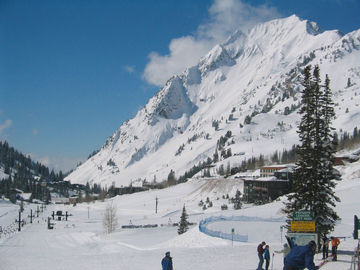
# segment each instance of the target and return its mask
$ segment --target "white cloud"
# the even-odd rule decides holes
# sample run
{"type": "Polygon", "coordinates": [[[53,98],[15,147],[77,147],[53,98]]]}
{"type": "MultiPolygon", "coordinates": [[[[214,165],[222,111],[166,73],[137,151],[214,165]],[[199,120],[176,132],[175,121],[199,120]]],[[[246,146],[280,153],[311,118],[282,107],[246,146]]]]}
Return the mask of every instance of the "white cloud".
{"type": "Polygon", "coordinates": [[[188,36],[180,38],[173,39],[169,46],[170,54],[162,56],[155,52],[151,52],[149,56],[150,60],[145,69],[143,76],[147,82],[159,86],[163,85],[170,77],[176,74],[180,73],[187,67],[194,65],[199,59],[203,55],[212,47],[212,43],[205,40],[198,41],[193,37],[188,36]]]}
{"type": "Polygon", "coordinates": [[[212,47],[226,40],[229,35],[238,29],[246,31],[257,23],[263,22],[281,16],[275,8],[264,5],[255,7],[245,3],[240,0],[215,0],[209,10],[210,20],[208,23],[200,25],[194,36],[187,36],[178,38],[171,40],[169,47],[169,54],[165,55],[161,55],[156,52],[149,53],[149,62],[146,66],[142,77],[149,83],[154,85],[161,86],[172,76],[180,73],[188,67],[196,64],[200,58],[206,54],[212,47]]]}
{"type": "Polygon", "coordinates": [[[12,120],[8,120],[10,119],[6,120],[4,124],[0,124],[0,135],[2,135],[2,133],[3,133],[5,129],[9,128],[12,124],[12,120]]]}
{"type": "Polygon", "coordinates": [[[135,72],[135,66],[124,66],[124,69],[126,72],[131,74],[135,72]]]}

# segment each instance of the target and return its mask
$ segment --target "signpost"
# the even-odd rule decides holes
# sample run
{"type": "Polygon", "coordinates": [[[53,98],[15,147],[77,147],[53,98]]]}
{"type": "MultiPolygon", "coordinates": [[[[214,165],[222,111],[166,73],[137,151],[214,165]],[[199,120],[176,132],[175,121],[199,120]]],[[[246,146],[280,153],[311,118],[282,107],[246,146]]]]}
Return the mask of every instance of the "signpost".
{"type": "Polygon", "coordinates": [[[312,221],[314,220],[314,216],[312,211],[297,211],[295,212],[294,212],[293,216],[293,220],[296,221],[312,221]]]}
{"type": "Polygon", "coordinates": [[[290,232],[286,235],[291,239],[298,245],[306,245],[310,240],[314,240],[317,244],[317,233],[315,233],[316,229],[316,224],[314,214],[312,211],[308,211],[304,210],[302,211],[298,211],[294,212],[293,217],[293,219],[290,224],[290,232]]]}
{"type": "Polygon", "coordinates": [[[317,234],[315,233],[288,233],[288,235],[287,236],[298,245],[305,245],[309,243],[309,241],[313,240],[314,241],[317,243],[317,234]]]}
{"type": "Polygon", "coordinates": [[[282,243],[282,239],[283,229],[286,227],[282,225],[283,226],[280,226],[281,239],[281,243],[282,243]]]}
{"type": "Polygon", "coordinates": [[[291,221],[291,225],[290,230],[293,232],[315,232],[315,225],[314,216],[312,211],[295,211],[293,215],[293,221],[291,221]]]}
{"type": "Polygon", "coordinates": [[[294,212],[293,217],[293,219],[290,224],[290,233],[288,233],[288,237],[289,237],[295,240],[295,241],[298,245],[302,245],[306,244],[311,240],[315,240],[313,241],[317,242],[317,234],[315,233],[316,229],[316,224],[314,216],[314,213],[311,211],[302,210],[304,211],[298,211],[294,212]]]}
{"type": "Polygon", "coordinates": [[[353,237],[354,239],[358,239],[358,231],[360,228],[359,220],[357,216],[358,215],[354,215],[354,228],[353,237]]]}
{"type": "Polygon", "coordinates": [[[233,238],[235,231],[234,227],[233,229],[232,227],[232,247],[233,245],[233,238]]]}
{"type": "Polygon", "coordinates": [[[291,231],[294,232],[315,232],[315,221],[291,221],[291,231]]]}
{"type": "Polygon", "coordinates": [[[30,223],[32,223],[33,219],[35,216],[33,214],[32,208],[31,210],[29,218],[30,216],[30,223]]]}

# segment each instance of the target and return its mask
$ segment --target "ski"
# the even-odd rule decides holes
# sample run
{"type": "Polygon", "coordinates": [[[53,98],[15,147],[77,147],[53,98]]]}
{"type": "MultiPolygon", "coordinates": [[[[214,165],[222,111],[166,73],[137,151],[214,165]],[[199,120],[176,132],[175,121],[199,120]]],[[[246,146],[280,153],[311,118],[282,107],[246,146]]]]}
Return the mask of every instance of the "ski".
{"type": "Polygon", "coordinates": [[[322,261],[319,265],[319,269],[329,261],[330,260],[326,259],[322,261]]]}
{"type": "Polygon", "coordinates": [[[330,255],[330,256],[323,260],[319,265],[319,269],[324,265],[329,262],[332,257],[332,255],[330,255]]]}

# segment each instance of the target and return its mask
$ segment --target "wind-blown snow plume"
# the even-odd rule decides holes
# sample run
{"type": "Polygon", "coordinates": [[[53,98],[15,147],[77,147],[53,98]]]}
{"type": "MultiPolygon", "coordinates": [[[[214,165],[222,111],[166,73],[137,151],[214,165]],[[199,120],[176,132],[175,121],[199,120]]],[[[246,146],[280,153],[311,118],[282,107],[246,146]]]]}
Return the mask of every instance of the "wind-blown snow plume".
{"type": "Polygon", "coordinates": [[[149,62],[145,68],[143,78],[150,83],[159,86],[163,86],[168,79],[172,76],[178,74],[188,67],[196,64],[199,59],[214,46],[226,39],[226,37],[239,28],[245,32],[256,24],[272,19],[279,16],[279,12],[275,8],[264,5],[255,7],[238,0],[215,0],[209,9],[209,21],[199,26],[196,32],[193,36],[186,36],[172,39],[169,45],[169,54],[165,55],[161,55],[156,52],[149,53],[149,62]]]}

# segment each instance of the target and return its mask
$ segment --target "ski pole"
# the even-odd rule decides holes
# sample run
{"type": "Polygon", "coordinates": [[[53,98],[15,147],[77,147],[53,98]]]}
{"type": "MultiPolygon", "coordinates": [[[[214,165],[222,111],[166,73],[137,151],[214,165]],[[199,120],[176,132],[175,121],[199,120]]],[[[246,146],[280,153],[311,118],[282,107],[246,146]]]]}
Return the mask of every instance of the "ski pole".
{"type": "Polygon", "coordinates": [[[273,270],[273,266],[274,256],[274,251],[272,254],[271,268],[271,270],[273,270]]]}

